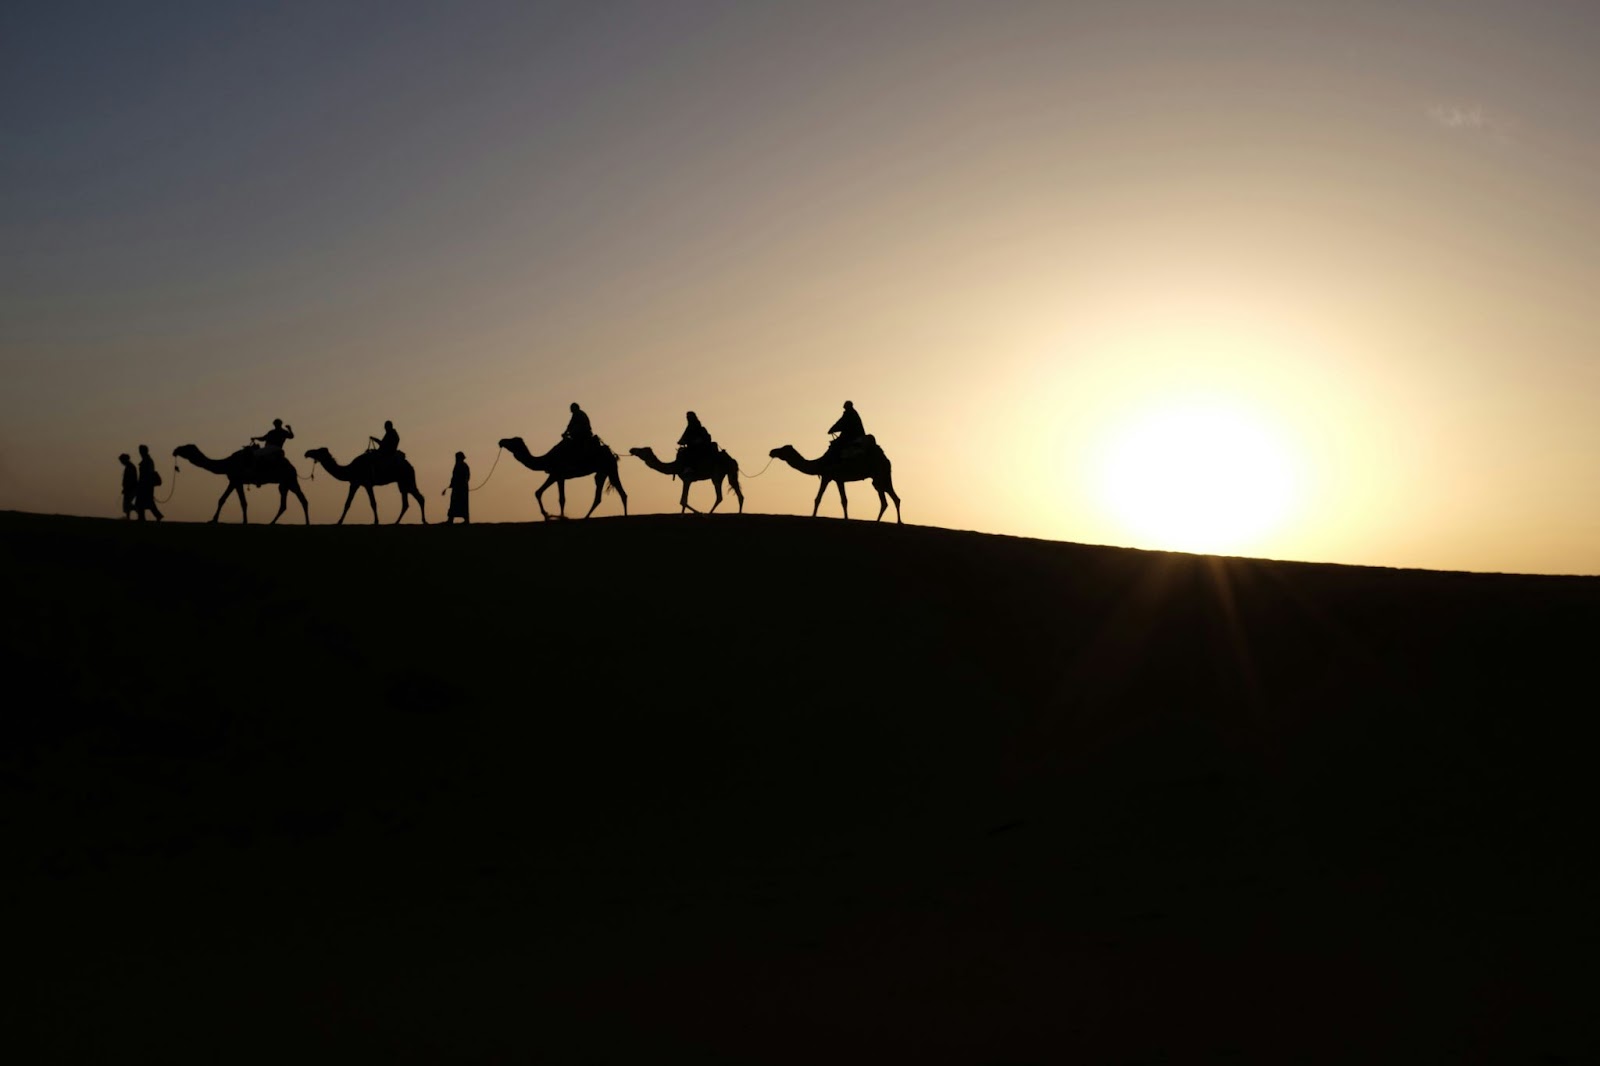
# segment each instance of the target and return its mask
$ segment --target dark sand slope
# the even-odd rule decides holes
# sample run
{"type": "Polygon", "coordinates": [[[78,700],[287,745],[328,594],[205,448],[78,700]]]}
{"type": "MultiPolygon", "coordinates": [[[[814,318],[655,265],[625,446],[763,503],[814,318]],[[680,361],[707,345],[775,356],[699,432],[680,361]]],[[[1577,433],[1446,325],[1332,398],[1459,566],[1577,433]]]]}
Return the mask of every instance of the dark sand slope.
{"type": "Polygon", "coordinates": [[[826,520],[656,517],[462,528],[162,526],[0,514],[7,683],[36,690],[3,710],[6,955],[26,987],[0,1000],[6,1048],[29,1044],[28,1061],[916,1062],[1575,1062],[1594,1054],[1596,738],[1600,580],[1450,574],[1208,559],[826,520]]]}

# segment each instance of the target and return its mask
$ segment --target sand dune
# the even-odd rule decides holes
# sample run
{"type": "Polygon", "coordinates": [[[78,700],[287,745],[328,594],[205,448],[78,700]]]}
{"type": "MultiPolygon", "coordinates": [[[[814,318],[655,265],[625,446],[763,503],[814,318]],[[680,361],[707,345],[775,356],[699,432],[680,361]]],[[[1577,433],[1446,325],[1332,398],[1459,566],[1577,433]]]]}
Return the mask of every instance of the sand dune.
{"type": "Polygon", "coordinates": [[[918,528],[764,516],[652,517],[461,528],[207,527],[0,514],[10,706],[4,713],[6,890],[26,993],[5,998],[5,1037],[36,1061],[917,1062],[921,1063],[1577,1061],[1598,1052],[1588,1020],[1596,887],[1587,859],[1596,807],[1594,650],[1600,631],[1600,579],[1436,573],[1169,555],[918,528]]]}

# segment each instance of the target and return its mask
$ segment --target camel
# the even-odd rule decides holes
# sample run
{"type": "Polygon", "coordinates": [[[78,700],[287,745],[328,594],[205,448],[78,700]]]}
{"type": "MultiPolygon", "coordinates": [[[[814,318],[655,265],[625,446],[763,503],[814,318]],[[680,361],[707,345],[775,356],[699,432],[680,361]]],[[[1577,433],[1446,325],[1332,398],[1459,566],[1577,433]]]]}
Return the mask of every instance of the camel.
{"type": "Polygon", "coordinates": [[[325,447],[308,450],[304,456],[323,467],[335,479],[350,483],[344,507],[337,524],[342,524],[358,489],[365,489],[371,505],[375,524],[380,523],[373,486],[398,483],[402,508],[394,523],[399,523],[409,508],[409,500],[413,495],[418,503],[423,525],[427,524],[424,499],[417,487],[414,469],[402,453],[395,453],[387,463],[376,450],[370,450],[358,456],[347,465],[340,465],[325,447]]]}
{"type": "Polygon", "coordinates": [[[542,495],[553,482],[558,486],[559,518],[565,519],[565,480],[593,475],[595,483],[594,500],[584,518],[589,517],[600,502],[603,488],[614,487],[620,498],[625,516],[627,512],[627,495],[620,481],[616,454],[601,442],[590,448],[564,448],[560,446],[542,456],[533,456],[519,436],[500,440],[499,445],[511,453],[518,462],[531,470],[547,474],[546,481],[536,490],[535,499],[545,520],[553,518],[543,506],[542,495]]]}
{"type": "Polygon", "coordinates": [[[224,459],[210,459],[192,443],[175,448],[173,456],[184,458],[196,467],[228,478],[228,486],[218,501],[216,510],[210,522],[218,522],[221,509],[230,494],[237,493],[243,523],[248,521],[245,485],[276,485],[280,492],[280,507],[271,524],[275,524],[286,510],[288,494],[292,493],[300,500],[309,526],[309,507],[305,496],[298,485],[299,473],[281,451],[265,457],[252,447],[241,448],[224,459]]]}
{"type": "Polygon", "coordinates": [[[881,519],[887,507],[886,495],[895,502],[897,523],[901,522],[900,501],[892,485],[890,460],[869,436],[865,450],[831,459],[825,455],[815,460],[806,459],[790,444],[771,450],[770,457],[781,460],[802,473],[818,476],[822,481],[812,509],[814,518],[829,483],[836,481],[845,518],[849,519],[845,483],[849,481],[870,480],[880,499],[880,509],[876,521],[881,519]]]}
{"type": "Polygon", "coordinates": [[[715,493],[715,500],[708,513],[713,513],[723,500],[722,483],[725,477],[738,500],[740,514],[744,501],[738,478],[739,468],[737,462],[724,450],[719,450],[712,460],[701,467],[689,467],[680,461],[665,463],[659,460],[651,447],[638,447],[628,450],[630,454],[640,459],[652,470],[680,478],[684,484],[680,500],[680,514],[684,510],[700,513],[690,506],[687,499],[690,485],[695,481],[708,480],[712,482],[715,493]]]}

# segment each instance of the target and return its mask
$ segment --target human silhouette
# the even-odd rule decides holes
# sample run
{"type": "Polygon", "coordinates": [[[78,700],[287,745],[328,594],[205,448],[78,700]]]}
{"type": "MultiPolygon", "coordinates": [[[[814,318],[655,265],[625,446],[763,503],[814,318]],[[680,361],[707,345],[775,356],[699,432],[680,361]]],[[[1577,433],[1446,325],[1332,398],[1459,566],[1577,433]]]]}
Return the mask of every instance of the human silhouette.
{"type": "Polygon", "coordinates": [[[121,453],[118,460],[122,466],[122,480],[121,484],[122,498],[122,508],[124,519],[130,519],[135,509],[138,487],[138,471],[132,462],[128,453],[121,453]]]}
{"type": "Polygon", "coordinates": [[[678,448],[677,460],[680,465],[691,468],[697,468],[706,464],[716,453],[717,449],[709,432],[700,421],[695,412],[690,411],[686,413],[687,425],[677,442],[678,448]]]}
{"type": "Polygon", "coordinates": [[[275,449],[278,454],[282,454],[286,440],[295,438],[292,427],[288,426],[280,419],[274,419],[273,428],[262,435],[250,438],[252,443],[260,442],[263,454],[275,449]]]}
{"type": "Polygon", "coordinates": [[[860,415],[856,412],[851,401],[845,401],[843,405],[843,413],[827,431],[836,435],[828,447],[827,454],[831,456],[842,455],[863,440],[866,435],[860,415]]]}
{"type": "Polygon", "coordinates": [[[450,500],[447,513],[447,524],[454,524],[454,520],[459,517],[466,524],[470,524],[469,509],[470,470],[466,462],[464,453],[459,451],[455,455],[455,462],[447,489],[441,492],[450,492],[450,500]]]}
{"type": "Polygon", "coordinates": [[[378,452],[386,458],[393,456],[398,450],[399,436],[391,421],[386,420],[384,424],[385,431],[382,438],[374,437],[369,437],[370,441],[377,445],[378,452]]]}
{"type": "Polygon", "coordinates": [[[140,454],[138,468],[135,506],[140,521],[144,521],[146,511],[152,513],[158,522],[165,518],[157,506],[154,497],[155,488],[163,482],[156,469],[147,445],[141,444],[138,449],[140,454]]]}
{"type": "Polygon", "coordinates": [[[577,402],[572,402],[569,407],[571,414],[568,425],[562,434],[562,441],[567,443],[571,449],[580,451],[591,446],[595,437],[588,415],[582,410],[577,402]]]}

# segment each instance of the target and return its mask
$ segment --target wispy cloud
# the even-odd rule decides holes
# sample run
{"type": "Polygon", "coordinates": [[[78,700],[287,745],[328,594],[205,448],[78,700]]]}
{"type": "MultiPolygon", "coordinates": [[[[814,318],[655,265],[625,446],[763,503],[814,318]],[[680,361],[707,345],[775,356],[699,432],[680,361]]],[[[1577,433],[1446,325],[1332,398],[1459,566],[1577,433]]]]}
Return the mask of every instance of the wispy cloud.
{"type": "Polygon", "coordinates": [[[1450,129],[1467,130],[1481,130],[1493,128],[1494,124],[1485,109],[1479,105],[1466,105],[1435,103],[1429,105],[1426,110],[1428,117],[1438,124],[1450,129]]]}
{"type": "Polygon", "coordinates": [[[1484,139],[1502,147],[1511,146],[1516,140],[1511,123],[1503,113],[1491,110],[1480,104],[1446,103],[1435,102],[1425,108],[1425,115],[1432,123],[1456,135],[1484,139]]]}

